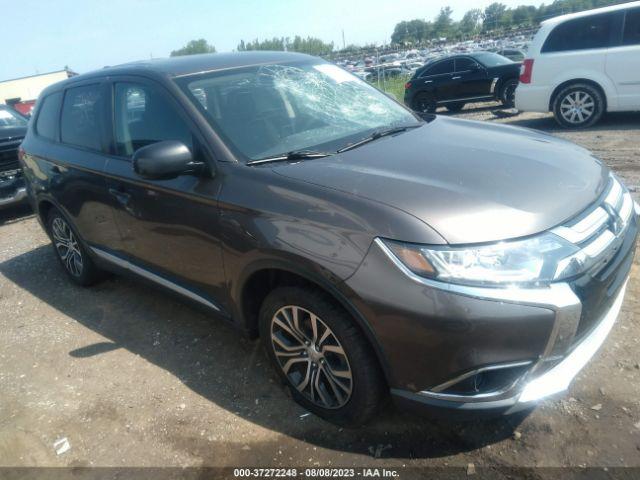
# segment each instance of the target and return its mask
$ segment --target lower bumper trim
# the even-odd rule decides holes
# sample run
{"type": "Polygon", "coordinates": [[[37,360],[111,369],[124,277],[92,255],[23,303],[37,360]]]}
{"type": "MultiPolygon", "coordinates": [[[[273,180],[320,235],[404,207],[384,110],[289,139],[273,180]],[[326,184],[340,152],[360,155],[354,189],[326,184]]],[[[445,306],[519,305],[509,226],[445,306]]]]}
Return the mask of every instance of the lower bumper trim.
{"type": "Polygon", "coordinates": [[[566,390],[573,379],[595,354],[602,344],[611,330],[620,311],[627,285],[625,281],[612,306],[594,330],[560,363],[544,374],[527,383],[519,397],[518,401],[522,403],[534,401],[566,390]]]}
{"type": "Polygon", "coordinates": [[[458,401],[440,399],[425,395],[424,392],[413,392],[392,388],[391,393],[396,401],[404,406],[418,408],[455,410],[461,412],[494,412],[498,414],[511,414],[528,408],[533,405],[535,401],[565,391],[575,377],[594,355],[601,346],[611,330],[620,312],[626,289],[627,281],[625,281],[611,307],[592,331],[559,363],[547,372],[525,383],[518,393],[507,398],[497,399],[458,401]]]}

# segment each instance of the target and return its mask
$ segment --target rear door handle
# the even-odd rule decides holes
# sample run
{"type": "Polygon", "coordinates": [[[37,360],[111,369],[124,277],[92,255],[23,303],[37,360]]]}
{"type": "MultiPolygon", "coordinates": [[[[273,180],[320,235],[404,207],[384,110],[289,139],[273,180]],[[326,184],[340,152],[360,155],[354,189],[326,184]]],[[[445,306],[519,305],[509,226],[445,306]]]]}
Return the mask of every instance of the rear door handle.
{"type": "Polygon", "coordinates": [[[461,76],[454,76],[453,75],[452,80],[456,80],[461,78],[461,76]]]}
{"type": "Polygon", "coordinates": [[[125,206],[129,204],[131,197],[131,195],[125,192],[124,192],[122,188],[109,188],[109,194],[116,198],[119,203],[125,206]]]}

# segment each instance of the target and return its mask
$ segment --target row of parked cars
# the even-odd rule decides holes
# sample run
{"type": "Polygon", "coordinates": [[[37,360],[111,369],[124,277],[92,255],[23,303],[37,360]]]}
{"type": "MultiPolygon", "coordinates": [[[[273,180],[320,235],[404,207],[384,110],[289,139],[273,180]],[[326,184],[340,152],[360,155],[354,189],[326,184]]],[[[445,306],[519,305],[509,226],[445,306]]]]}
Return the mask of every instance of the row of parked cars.
{"type": "Polygon", "coordinates": [[[558,123],[564,127],[588,127],[593,125],[607,112],[640,110],[640,1],[557,17],[544,22],[528,48],[522,64],[513,62],[496,53],[476,52],[446,56],[431,60],[417,70],[406,84],[404,102],[418,112],[432,112],[441,105],[452,111],[459,111],[466,103],[495,99],[510,107],[515,106],[519,111],[552,112],[558,123]]]}

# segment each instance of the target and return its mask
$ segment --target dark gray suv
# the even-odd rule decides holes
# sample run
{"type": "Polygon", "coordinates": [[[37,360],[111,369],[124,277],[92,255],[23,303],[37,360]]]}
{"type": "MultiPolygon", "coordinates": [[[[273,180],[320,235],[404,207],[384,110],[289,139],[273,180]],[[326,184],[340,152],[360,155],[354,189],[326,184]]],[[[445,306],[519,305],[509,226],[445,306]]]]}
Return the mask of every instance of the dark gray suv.
{"type": "Polygon", "coordinates": [[[635,205],[625,186],[598,160],[582,148],[534,131],[432,116],[423,119],[354,76],[322,60],[299,54],[267,52],[195,56],[128,64],[78,76],[48,88],[41,96],[20,153],[31,202],[67,274],[76,283],[88,286],[110,271],[139,276],[179,295],[252,336],[259,336],[272,362],[297,401],[323,418],[346,425],[368,421],[388,394],[407,406],[507,413],[532,405],[540,398],[563,391],[604,341],[619,311],[633,257],[637,233],[635,205]]]}

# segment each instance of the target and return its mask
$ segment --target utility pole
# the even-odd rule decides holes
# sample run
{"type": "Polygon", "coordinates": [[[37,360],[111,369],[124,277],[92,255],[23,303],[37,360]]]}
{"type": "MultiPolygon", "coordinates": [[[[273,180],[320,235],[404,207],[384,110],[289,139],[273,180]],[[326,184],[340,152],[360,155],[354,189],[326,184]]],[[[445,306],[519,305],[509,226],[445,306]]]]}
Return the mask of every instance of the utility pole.
{"type": "Polygon", "coordinates": [[[343,45],[343,49],[346,49],[346,45],[345,38],[344,29],[342,29],[342,37],[343,45]]]}

